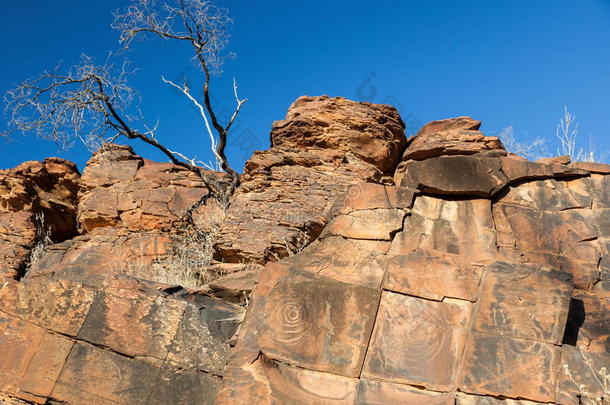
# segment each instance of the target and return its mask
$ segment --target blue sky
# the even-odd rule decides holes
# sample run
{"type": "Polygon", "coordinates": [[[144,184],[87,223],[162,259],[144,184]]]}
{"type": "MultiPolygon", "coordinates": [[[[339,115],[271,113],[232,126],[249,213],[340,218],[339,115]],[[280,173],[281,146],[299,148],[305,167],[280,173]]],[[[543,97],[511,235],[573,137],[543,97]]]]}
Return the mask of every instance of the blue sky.
{"type": "MultiPolygon", "coordinates": [[[[290,103],[301,95],[327,95],[394,104],[414,131],[416,124],[465,114],[484,121],[482,130],[490,135],[511,124],[520,139],[548,138],[550,151],[555,151],[554,131],[565,104],[576,115],[580,126],[580,138],[586,148],[592,138],[600,150],[610,150],[610,0],[475,0],[453,1],[409,0],[401,1],[379,0],[310,0],[305,2],[222,0],[217,3],[228,8],[234,21],[229,49],[238,55],[224,66],[224,76],[215,79],[212,90],[221,109],[233,105],[231,81],[234,76],[240,85],[240,96],[249,98],[233,134],[235,140],[228,153],[232,165],[241,171],[252,150],[268,148],[271,122],[283,118],[290,103]]],[[[83,1],[63,0],[2,0],[0,54],[0,92],[4,92],[21,80],[53,66],[61,59],[67,65],[77,62],[82,52],[103,60],[107,51],[118,49],[117,34],[110,29],[111,11],[129,4],[128,0],[83,1]]],[[[187,49],[168,42],[136,42],[128,56],[139,70],[130,83],[140,91],[142,112],[151,124],[160,121],[158,137],[170,147],[207,161],[212,157],[199,117],[185,99],[160,82],[160,75],[172,78],[198,74],[187,49]]],[[[0,168],[12,167],[21,162],[57,155],[77,162],[82,169],[90,154],[80,145],[63,152],[50,142],[14,136],[10,143],[0,140],[0,168]]],[[[136,152],[153,159],[166,160],[147,146],[135,144],[136,152]]],[[[6,126],[6,116],[1,116],[0,127],[6,126]]]]}

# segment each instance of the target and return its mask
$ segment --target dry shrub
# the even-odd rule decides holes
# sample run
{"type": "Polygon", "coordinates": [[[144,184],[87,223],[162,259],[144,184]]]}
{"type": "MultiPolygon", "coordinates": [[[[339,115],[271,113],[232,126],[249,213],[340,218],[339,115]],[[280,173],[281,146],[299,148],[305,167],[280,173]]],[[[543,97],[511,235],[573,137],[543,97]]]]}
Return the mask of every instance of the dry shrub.
{"type": "Polygon", "coordinates": [[[205,287],[220,275],[207,269],[213,259],[215,231],[205,232],[191,225],[186,225],[172,236],[172,248],[170,253],[154,260],[151,264],[135,263],[130,263],[128,267],[129,273],[143,279],[171,285],[179,285],[186,288],[200,289],[205,287]]]}
{"type": "Polygon", "coordinates": [[[548,150],[546,144],[546,140],[542,138],[536,138],[532,140],[524,139],[522,142],[515,137],[513,127],[509,126],[500,130],[498,136],[505,147],[507,151],[526,158],[533,161],[548,156],[548,150]]]}
{"type": "Polygon", "coordinates": [[[45,252],[47,247],[53,243],[50,237],[50,228],[45,225],[44,214],[40,213],[35,215],[36,229],[36,238],[37,242],[31,250],[29,256],[27,264],[27,269],[37,262],[38,262],[45,252]]]}

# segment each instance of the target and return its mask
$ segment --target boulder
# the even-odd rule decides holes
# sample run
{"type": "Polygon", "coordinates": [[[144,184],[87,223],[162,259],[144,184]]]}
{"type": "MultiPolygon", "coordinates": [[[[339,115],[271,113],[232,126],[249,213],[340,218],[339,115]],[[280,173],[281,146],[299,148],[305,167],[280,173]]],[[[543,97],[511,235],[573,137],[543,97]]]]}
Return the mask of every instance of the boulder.
{"type": "MultiPolygon", "coordinates": [[[[207,188],[200,177],[187,169],[168,163],[160,163],[144,159],[134,153],[130,146],[110,145],[93,155],[85,167],[80,185],[78,211],[78,225],[81,233],[86,233],[100,227],[122,227],[133,231],[148,230],[169,230],[186,215],[188,210],[208,194],[207,188]]],[[[208,230],[216,227],[223,218],[223,209],[217,200],[210,198],[204,206],[194,213],[195,219],[202,229],[208,230]]]]}
{"type": "Polygon", "coordinates": [[[479,130],[481,122],[468,117],[456,118],[430,122],[420,129],[403,154],[403,161],[414,160],[422,160],[434,157],[449,155],[467,155],[502,156],[506,155],[506,151],[497,137],[486,137],[479,130]]]}
{"type": "Polygon", "coordinates": [[[298,98],[290,107],[284,120],[274,122],[271,133],[271,147],[282,147],[294,150],[305,150],[312,147],[350,152],[359,158],[372,164],[384,173],[392,173],[406,145],[405,125],[396,109],[388,105],[352,101],[341,97],[330,97],[326,96],[312,97],[303,96],[298,98]]]}
{"type": "Polygon", "coordinates": [[[529,162],[507,157],[453,156],[440,156],[418,161],[412,161],[402,166],[401,185],[418,190],[429,194],[453,196],[457,195],[490,198],[505,190],[508,185],[518,182],[539,179],[545,179],[574,178],[588,176],[590,172],[585,170],[552,162],[548,164],[529,162]]]}
{"type": "MultiPolygon", "coordinates": [[[[241,185],[232,198],[219,234],[216,249],[217,259],[227,262],[250,262],[263,263],[277,260],[297,252],[317,237],[327,223],[333,203],[350,185],[364,181],[380,182],[384,173],[391,173],[397,165],[405,145],[404,125],[395,109],[390,106],[355,102],[341,98],[317,97],[301,97],[290,107],[285,120],[274,123],[271,133],[271,150],[255,153],[246,165],[241,185]]],[[[395,215],[393,222],[401,222],[400,215],[395,215]]]]}

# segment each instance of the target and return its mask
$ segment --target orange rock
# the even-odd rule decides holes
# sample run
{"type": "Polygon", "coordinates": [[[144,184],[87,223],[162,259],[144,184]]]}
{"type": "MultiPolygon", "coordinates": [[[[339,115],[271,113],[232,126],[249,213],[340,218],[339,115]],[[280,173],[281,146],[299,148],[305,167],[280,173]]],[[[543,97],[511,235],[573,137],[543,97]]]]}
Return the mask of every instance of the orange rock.
{"type": "Polygon", "coordinates": [[[438,393],[431,391],[417,389],[407,385],[390,383],[386,382],[365,379],[361,379],[358,392],[358,398],[357,405],[380,404],[398,404],[421,405],[454,405],[454,399],[453,395],[449,394],[438,393]]]}
{"type": "Polygon", "coordinates": [[[50,158],[40,162],[26,162],[13,169],[0,170],[0,278],[15,278],[23,275],[28,262],[30,250],[46,233],[53,241],[60,242],[76,235],[76,196],[80,174],[73,163],[57,158],[50,158]]]}
{"type": "Polygon", "coordinates": [[[466,116],[456,118],[430,122],[420,129],[415,138],[411,141],[403,155],[403,162],[410,160],[421,160],[446,155],[470,155],[503,156],[507,153],[497,137],[487,137],[477,130],[482,123],[466,116]]]}
{"type": "Polygon", "coordinates": [[[303,97],[298,98],[290,107],[284,121],[274,121],[271,136],[272,147],[284,147],[292,149],[306,149],[310,147],[318,147],[352,153],[362,160],[372,164],[385,173],[393,171],[406,145],[406,139],[404,133],[405,126],[395,108],[388,105],[355,102],[341,97],[303,97]]]}
{"type": "MultiPolygon", "coordinates": [[[[233,197],[219,235],[216,252],[217,258],[229,262],[254,262],[261,263],[280,259],[299,250],[317,237],[328,221],[333,203],[353,184],[364,182],[380,182],[384,173],[392,173],[398,162],[406,144],[403,124],[396,110],[390,106],[355,102],[341,98],[317,97],[301,97],[290,107],[285,120],[274,123],[271,133],[271,150],[256,152],[246,164],[242,184],[233,197]]],[[[351,200],[359,200],[356,195],[351,200]]],[[[357,189],[351,193],[360,193],[357,189]]]]}
{"type": "Polygon", "coordinates": [[[254,315],[242,327],[241,335],[245,337],[245,347],[261,351],[272,358],[312,370],[329,372],[347,377],[357,377],[361,369],[380,294],[376,290],[343,283],[308,273],[288,270],[282,265],[271,264],[262,272],[250,312],[254,315]]]}
{"type": "Polygon", "coordinates": [[[422,386],[437,391],[450,391],[454,388],[455,380],[468,330],[469,319],[472,311],[472,304],[464,301],[433,302],[390,292],[384,292],[382,298],[363,370],[363,376],[398,383],[422,386]]]}
{"type": "Polygon", "coordinates": [[[500,395],[515,398],[524,398],[535,401],[544,402],[555,402],[555,386],[559,372],[560,348],[552,344],[518,339],[479,332],[472,332],[466,349],[463,370],[463,375],[460,387],[462,391],[472,393],[496,396],[500,395]]]}
{"type": "MultiPolygon", "coordinates": [[[[94,155],[87,164],[83,173],[79,194],[78,216],[79,228],[82,233],[90,232],[99,227],[123,227],[133,231],[146,230],[169,230],[174,223],[182,219],[192,205],[200,201],[208,192],[201,178],[188,170],[171,164],[153,162],[137,156],[129,146],[112,145],[94,155]]],[[[200,225],[202,229],[210,229],[216,226],[224,217],[219,203],[213,199],[209,199],[207,205],[218,215],[209,217],[200,225]]]]}

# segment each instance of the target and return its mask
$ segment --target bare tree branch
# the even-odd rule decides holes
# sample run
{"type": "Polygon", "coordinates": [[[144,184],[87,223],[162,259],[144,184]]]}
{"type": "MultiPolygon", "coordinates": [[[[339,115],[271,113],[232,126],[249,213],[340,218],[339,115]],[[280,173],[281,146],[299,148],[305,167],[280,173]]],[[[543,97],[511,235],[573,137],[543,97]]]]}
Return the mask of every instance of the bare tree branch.
{"type": "Polygon", "coordinates": [[[10,115],[10,129],[22,132],[33,132],[42,138],[52,140],[64,147],[69,147],[75,138],[82,140],[85,145],[97,149],[110,140],[106,137],[109,131],[113,133],[112,141],[121,135],[131,139],[138,139],[154,147],[164,153],[174,164],[187,169],[200,176],[211,193],[222,194],[224,188],[219,180],[205,172],[203,168],[177,158],[176,154],[156,140],[157,124],[152,129],[144,125],[146,131],[140,131],[131,127],[126,110],[132,99],[134,92],[127,84],[125,75],[129,74],[124,63],[117,75],[113,75],[113,66],[107,63],[101,66],[93,64],[92,59],[83,55],[81,63],[69,69],[66,74],[58,74],[57,69],[52,72],[46,72],[35,78],[23,82],[14,89],[8,92],[5,98],[7,102],[6,110],[10,115]]]}
{"type": "Polygon", "coordinates": [[[120,41],[128,47],[136,37],[148,34],[164,39],[171,39],[191,43],[194,56],[204,75],[203,92],[203,102],[198,101],[186,86],[180,86],[162,77],[164,82],[177,89],[198,108],[211,141],[214,154],[222,169],[231,176],[231,184],[226,192],[230,195],[239,184],[239,175],[229,164],[225,152],[228,133],[246,100],[240,100],[237,94],[237,85],[234,79],[233,90],[237,105],[228,122],[224,125],[220,123],[210,98],[210,85],[212,73],[219,73],[225,58],[223,52],[229,37],[227,30],[232,22],[226,9],[215,6],[212,1],[202,0],[174,0],[175,6],[171,6],[168,1],[160,4],[150,0],[135,0],[133,4],[122,12],[115,13],[114,28],[120,31],[120,41]],[[217,138],[213,133],[211,127],[216,132],[217,138]]]}
{"type": "Polygon", "coordinates": [[[204,107],[191,95],[190,91],[186,85],[182,87],[178,85],[171,81],[167,80],[162,76],[162,81],[168,84],[182,92],[198,109],[204,121],[206,129],[211,141],[211,146],[214,154],[220,162],[220,158],[217,154],[216,149],[216,140],[211,128],[210,127],[206,113],[204,107]]]}
{"type": "Polygon", "coordinates": [[[132,73],[127,62],[117,67],[110,62],[111,54],[103,65],[95,65],[90,57],[83,55],[80,63],[63,72],[58,67],[37,77],[24,81],[6,95],[7,106],[6,110],[10,115],[10,131],[33,132],[41,138],[53,140],[63,147],[70,147],[74,139],[79,139],[91,149],[97,149],[107,141],[109,135],[114,139],[119,136],[140,140],[154,147],[166,155],[172,163],[198,174],[204,181],[211,193],[216,193],[222,198],[230,197],[239,183],[239,175],[229,164],[225,152],[228,133],[247,99],[240,99],[237,92],[237,81],[233,81],[233,92],[237,105],[227,124],[221,124],[211,102],[210,85],[212,74],[219,73],[226,56],[224,51],[229,39],[227,30],[231,23],[227,9],[216,7],[212,1],[202,0],[133,0],[131,5],[122,12],[117,12],[112,26],[120,32],[120,41],[127,47],[136,38],[150,36],[189,43],[192,47],[193,57],[203,72],[202,100],[198,99],[186,85],[181,86],[162,77],[165,83],[177,89],[197,107],[205,126],[217,164],[231,177],[230,183],[209,174],[192,159],[170,149],[157,140],[157,123],[152,128],[140,123],[144,130],[133,127],[141,120],[128,115],[136,92],[127,84],[127,76],[132,73]]]}

